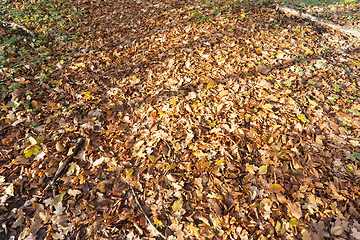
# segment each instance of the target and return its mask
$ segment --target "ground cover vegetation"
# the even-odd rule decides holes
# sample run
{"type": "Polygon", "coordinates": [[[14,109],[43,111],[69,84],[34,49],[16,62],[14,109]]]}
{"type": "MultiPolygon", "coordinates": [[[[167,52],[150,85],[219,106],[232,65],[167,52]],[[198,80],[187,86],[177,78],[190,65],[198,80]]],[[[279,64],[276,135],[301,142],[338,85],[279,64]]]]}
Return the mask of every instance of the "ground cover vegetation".
{"type": "Polygon", "coordinates": [[[2,0],[0,11],[0,133],[0,234],[3,239],[301,239],[360,239],[359,189],[360,179],[360,108],[359,95],[360,48],[358,39],[278,11],[274,4],[296,5],[297,9],[340,24],[358,28],[360,4],[353,1],[320,2],[314,1],[300,4],[289,1],[280,2],[266,1],[113,1],[83,0],[71,1],[43,0],[19,1],[2,0]]]}

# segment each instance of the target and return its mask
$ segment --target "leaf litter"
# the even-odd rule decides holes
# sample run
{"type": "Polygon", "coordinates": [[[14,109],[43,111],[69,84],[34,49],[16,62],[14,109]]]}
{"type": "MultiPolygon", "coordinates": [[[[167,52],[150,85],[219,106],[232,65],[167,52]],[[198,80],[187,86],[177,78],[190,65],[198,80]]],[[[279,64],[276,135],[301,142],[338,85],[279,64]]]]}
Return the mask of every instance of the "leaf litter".
{"type": "MultiPolygon", "coordinates": [[[[72,62],[67,63],[50,60],[52,71],[49,77],[54,84],[53,88],[43,82],[34,87],[31,79],[38,78],[42,70],[31,73],[20,72],[16,79],[30,91],[42,90],[48,97],[33,97],[34,107],[39,109],[37,115],[26,112],[20,105],[12,105],[9,98],[2,95],[1,143],[0,150],[2,156],[0,214],[3,223],[2,236],[24,239],[38,238],[71,239],[104,239],[112,237],[131,239],[155,239],[160,236],[169,239],[336,239],[360,239],[359,190],[359,138],[360,134],[358,41],[330,30],[321,34],[309,23],[283,15],[269,6],[238,7],[215,15],[195,3],[183,1],[154,2],[150,1],[84,1],[76,2],[86,14],[79,32],[84,37],[72,62]],[[59,194],[43,191],[71,152],[66,151],[81,135],[87,141],[58,183],[59,194]],[[205,16],[212,16],[202,21],[198,20],[200,11],[205,16]]],[[[26,94],[18,92],[16,102],[26,101],[26,94]]]]}

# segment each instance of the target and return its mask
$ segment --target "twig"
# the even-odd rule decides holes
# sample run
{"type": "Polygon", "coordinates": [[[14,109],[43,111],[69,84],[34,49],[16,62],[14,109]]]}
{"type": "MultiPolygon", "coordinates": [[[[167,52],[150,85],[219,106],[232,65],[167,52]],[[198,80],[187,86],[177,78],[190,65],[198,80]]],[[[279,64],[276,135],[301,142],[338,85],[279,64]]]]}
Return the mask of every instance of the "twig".
{"type": "Polygon", "coordinates": [[[3,223],[8,221],[16,215],[18,209],[23,209],[29,207],[33,205],[33,203],[37,202],[39,201],[37,197],[34,197],[17,209],[15,208],[12,209],[7,217],[1,220],[0,221],[0,225],[3,224],[3,223]]]}
{"type": "Polygon", "coordinates": [[[39,198],[35,197],[31,199],[30,200],[20,207],[18,208],[21,209],[26,208],[33,205],[33,203],[38,202],[38,199],[39,198]]]}
{"type": "Polygon", "coordinates": [[[72,161],[73,157],[77,154],[85,141],[84,137],[83,139],[82,137],[77,143],[77,144],[71,155],[67,157],[67,158],[61,166],[57,171],[53,178],[52,179],[47,186],[46,185],[45,191],[51,189],[49,188],[53,188],[55,185],[55,183],[59,177],[61,177],[65,170],[68,164],[72,161]]]}
{"type": "Polygon", "coordinates": [[[130,188],[132,191],[132,193],[139,208],[140,208],[149,224],[151,225],[158,235],[162,237],[164,239],[166,239],[166,237],[158,230],[157,229],[152,223],[148,216],[146,214],[140,203],[137,198],[134,190],[132,186],[130,186],[130,188]]]}
{"type": "Polygon", "coordinates": [[[0,23],[4,25],[9,25],[7,26],[19,28],[23,30],[27,33],[33,38],[36,38],[37,37],[35,33],[24,26],[21,25],[16,23],[6,21],[2,20],[0,20],[0,23]]]}

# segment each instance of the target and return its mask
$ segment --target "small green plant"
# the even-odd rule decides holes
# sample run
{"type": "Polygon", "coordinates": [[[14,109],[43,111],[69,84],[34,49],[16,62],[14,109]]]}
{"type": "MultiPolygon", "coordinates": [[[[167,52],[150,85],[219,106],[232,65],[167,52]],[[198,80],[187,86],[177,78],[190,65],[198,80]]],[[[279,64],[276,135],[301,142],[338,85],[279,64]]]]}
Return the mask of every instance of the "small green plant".
{"type": "Polygon", "coordinates": [[[360,160],[360,153],[356,152],[352,153],[354,154],[350,154],[350,158],[354,159],[357,160],[355,159],[360,160]]]}
{"type": "Polygon", "coordinates": [[[32,129],[37,128],[37,126],[36,122],[32,122],[30,125],[30,129],[31,127],[32,129]]]}
{"type": "Polygon", "coordinates": [[[59,45],[59,39],[63,42],[76,39],[76,35],[69,30],[80,26],[82,24],[77,19],[83,14],[65,0],[66,1],[52,0],[25,0],[19,1],[5,0],[1,0],[0,19],[21,25],[34,32],[36,36],[35,38],[14,28],[3,28],[6,38],[0,38],[0,73],[11,79],[22,68],[30,63],[35,67],[48,61],[48,56],[50,52],[56,52],[59,45]],[[50,40],[53,44],[49,45],[50,40]]]}
{"type": "Polygon", "coordinates": [[[18,103],[19,99],[17,99],[12,103],[12,107],[15,108],[19,107],[20,105],[19,101],[18,103]]]}
{"type": "Polygon", "coordinates": [[[338,100],[336,99],[340,99],[338,98],[340,97],[335,94],[330,94],[332,95],[328,97],[328,101],[332,104],[336,104],[334,103],[338,100]]]}
{"type": "Polygon", "coordinates": [[[354,115],[360,116],[360,111],[358,110],[350,110],[348,111],[354,115]]]}
{"type": "Polygon", "coordinates": [[[289,87],[293,84],[292,83],[290,79],[289,79],[285,81],[285,85],[289,87]]]}
{"type": "Polygon", "coordinates": [[[336,92],[340,92],[339,85],[340,84],[332,84],[334,88],[335,93],[336,92]]]}

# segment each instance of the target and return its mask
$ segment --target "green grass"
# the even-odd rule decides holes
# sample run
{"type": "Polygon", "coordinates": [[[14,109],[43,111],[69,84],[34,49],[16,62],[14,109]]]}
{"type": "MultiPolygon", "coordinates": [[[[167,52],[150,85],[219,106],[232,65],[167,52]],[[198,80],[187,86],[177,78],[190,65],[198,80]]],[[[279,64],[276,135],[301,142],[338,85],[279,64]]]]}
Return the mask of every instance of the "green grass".
{"type": "Polygon", "coordinates": [[[41,64],[46,64],[52,54],[60,50],[60,46],[65,42],[73,41],[77,38],[71,29],[75,29],[81,25],[79,17],[83,14],[75,8],[72,3],[60,0],[22,0],[18,1],[8,0],[0,0],[1,4],[0,13],[0,19],[6,21],[22,25],[35,33],[38,36],[34,39],[22,30],[5,26],[3,27],[4,31],[0,33],[0,75],[4,75],[7,78],[11,78],[21,69],[30,69],[37,70],[41,64]]]}

